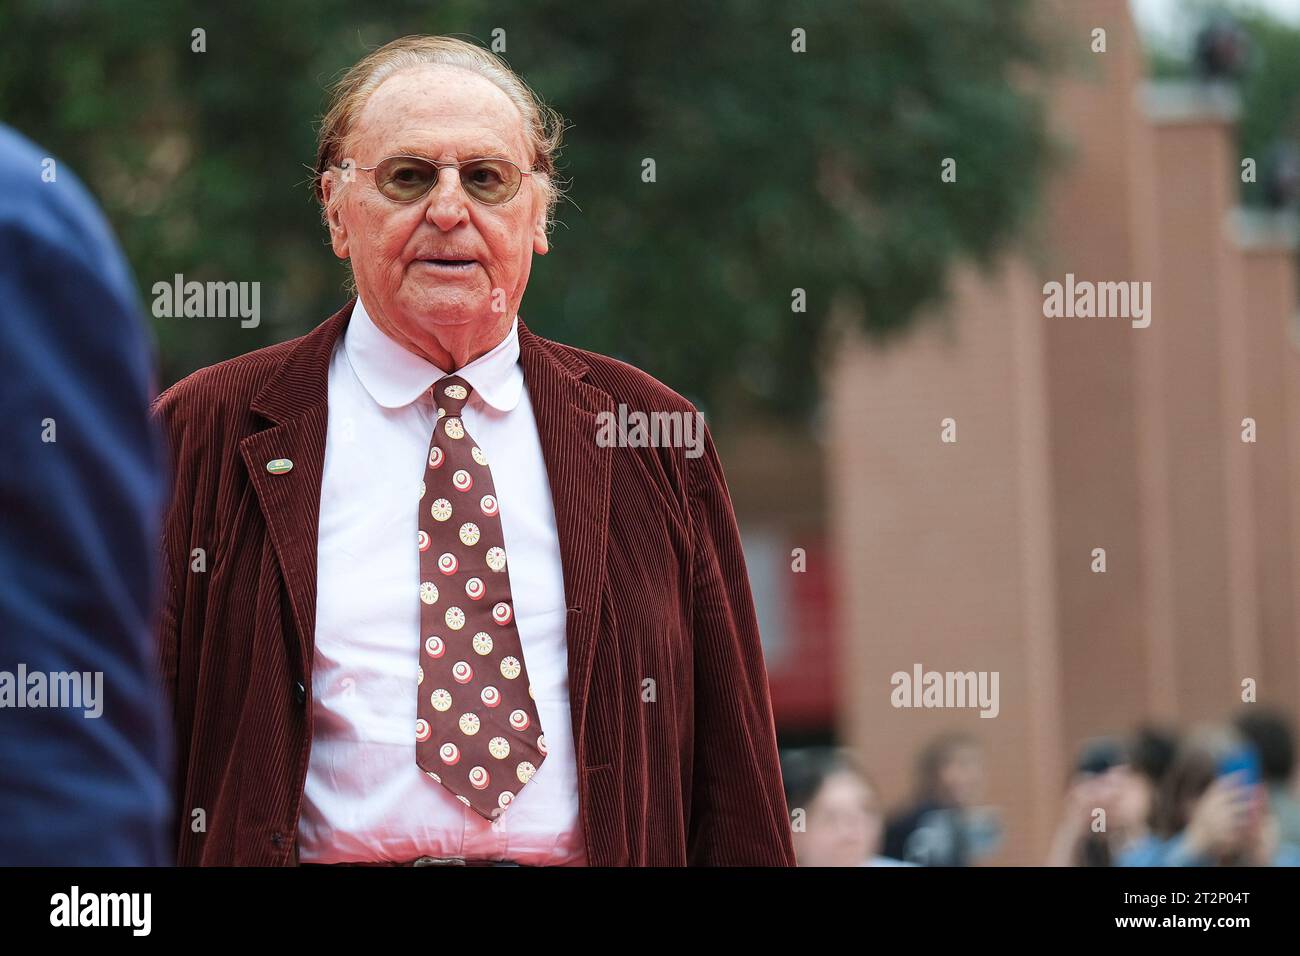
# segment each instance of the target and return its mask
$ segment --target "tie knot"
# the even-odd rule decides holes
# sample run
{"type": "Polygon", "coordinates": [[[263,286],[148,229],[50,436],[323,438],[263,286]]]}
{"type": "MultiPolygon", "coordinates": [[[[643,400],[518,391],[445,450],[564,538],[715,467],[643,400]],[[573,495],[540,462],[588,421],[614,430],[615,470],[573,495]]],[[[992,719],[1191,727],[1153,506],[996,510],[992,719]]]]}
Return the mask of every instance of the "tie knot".
{"type": "Polygon", "coordinates": [[[447,375],[434,384],[432,391],[436,406],[445,410],[447,417],[460,417],[462,409],[472,392],[472,388],[467,381],[458,375],[447,375]]]}

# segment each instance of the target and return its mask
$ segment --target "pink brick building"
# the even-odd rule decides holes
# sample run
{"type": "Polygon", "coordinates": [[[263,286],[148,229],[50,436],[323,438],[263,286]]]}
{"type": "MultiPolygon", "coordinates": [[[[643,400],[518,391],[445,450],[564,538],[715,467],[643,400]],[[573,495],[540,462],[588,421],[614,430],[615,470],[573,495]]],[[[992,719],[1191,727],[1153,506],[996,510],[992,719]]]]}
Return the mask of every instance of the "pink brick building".
{"type": "Polygon", "coordinates": [[[1241,707],[1243,681],[1252,681],[1259,700],[1296,716],[1300,676],[1300,360],[1294,239],[1278,222],[1236,210],[1241,158],[1236,152],[1233,96],[1221,90],[1145,83],[1141,53],[1125,0],[1075,0],[1065,6],[1081,45],[1080,64],[1053,91],[1053,117],[1071,155],[1049,190],[1035,248],[1006,258],[994,275],[959,269],[950,303],[887,350],[849,344],[828,372],[822,435],[738,433],[722,444],[760,602],[779,727],[788,737],[822,728],[856,750],[893,803],[908,796],[917,749],[942,729],[967,729],[987,745],[991,802],[1005,814],[1007,835],[995,863],[1036,864],[1044,859],[1072,759],[1082,741],[1151,721],[1179,724],[1234,715],[1241,707]],[[904,709],[892,705],[890,675],[921,664],[926,670],[999,672],[999,714],[983,719],[975,709],[904,709]],[[1150,325],[1142,329],[1127,317],[1045,317],[1044,284],[1074,282],[1150,284],[1150,325]],[[819,492],[803,514],[775,509],[763,491],[789,481],[814,484],[819,492]],[[1107,29],[1107,53],[1086,51],[1094,27],[1107,29]],[[806,548],[807,571],[791,570],[793,548],[806,548]],[[816,474],[790,474],[791,462],[816,461],[816,474]]]}

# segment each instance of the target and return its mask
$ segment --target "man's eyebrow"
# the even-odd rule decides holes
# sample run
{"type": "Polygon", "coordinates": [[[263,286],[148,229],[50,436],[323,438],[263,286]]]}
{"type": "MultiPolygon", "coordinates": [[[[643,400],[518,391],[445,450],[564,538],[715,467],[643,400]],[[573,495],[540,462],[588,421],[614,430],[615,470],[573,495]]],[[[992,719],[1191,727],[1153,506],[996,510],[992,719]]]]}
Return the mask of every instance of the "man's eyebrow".
{"type": "MultiPolygon", "coordinates": [[[[457,151],[455,155],[461,160],[480,158],[510,158],[507,152],[498,146],[491,146],[481,143],[477,143],[470,147],[457,151]]],[[[399,156],[411,156],[428,159],[432,161],[438,161],[442,153],[426,146],[400,145],[386,155],[399,156]]]]}

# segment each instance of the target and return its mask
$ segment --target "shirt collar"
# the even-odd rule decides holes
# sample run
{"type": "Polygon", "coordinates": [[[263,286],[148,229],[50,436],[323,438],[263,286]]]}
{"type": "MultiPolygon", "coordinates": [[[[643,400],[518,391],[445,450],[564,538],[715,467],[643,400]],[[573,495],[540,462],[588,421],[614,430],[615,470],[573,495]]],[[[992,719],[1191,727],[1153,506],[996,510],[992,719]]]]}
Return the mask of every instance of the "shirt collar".
{"type": "MultiPolygon", "coordinates": [[[[358,379],[378,404],[387,408],[403,407],[415,401],[440,379],[450,373],[407,350],[376,327],[358,296],[344,339],[346,354],[358,379]]],[[[491,350],[456,371],[486,404],[500,411],[510,411],[519,403],[523,385],[523,373],[519,363],[518,318],[517,314],[506,337],[491,350]]]]}

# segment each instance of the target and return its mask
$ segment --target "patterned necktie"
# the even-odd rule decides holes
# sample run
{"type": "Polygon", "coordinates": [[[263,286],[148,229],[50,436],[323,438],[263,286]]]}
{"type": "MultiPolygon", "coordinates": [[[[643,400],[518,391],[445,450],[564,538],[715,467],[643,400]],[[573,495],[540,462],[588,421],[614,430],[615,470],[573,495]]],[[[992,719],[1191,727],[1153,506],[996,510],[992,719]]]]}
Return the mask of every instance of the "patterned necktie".
{"type": "Polygon", "coordinates": [[[421,489],[418,530],[422,643],[417,693],[416,760],[420,768],[483,817],[491,820],[502,814],[546,757],[546,743],[534,701],[514,616],[503,534],[489,462],[465,429],[460,415],[472,389],[462,377],[449,374],[431,388],[438,410],[421,489]]]}

